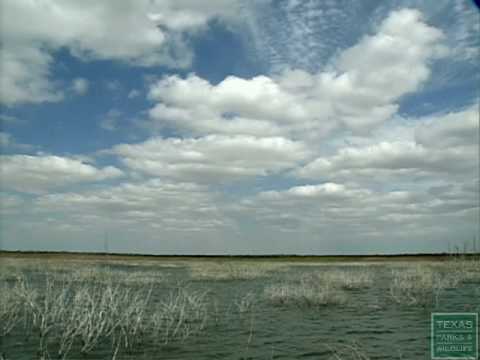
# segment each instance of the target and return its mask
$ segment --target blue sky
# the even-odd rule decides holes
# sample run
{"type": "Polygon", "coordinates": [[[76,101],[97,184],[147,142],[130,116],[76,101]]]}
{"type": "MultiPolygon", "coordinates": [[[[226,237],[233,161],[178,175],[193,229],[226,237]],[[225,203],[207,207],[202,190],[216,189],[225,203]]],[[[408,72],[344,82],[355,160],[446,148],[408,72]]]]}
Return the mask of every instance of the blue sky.
{"type": "Polygon", "coordinates": [[[381,253],[442,251],[468,243],[478,234],[479,215],[478,124],[478,87],[479,11],[471,1],[300,1],[296,0],[134,1],[6,1],[2,3],[0,122],[1,169],[0,184],[1,246],[7,249],[38,250],[102,251],[106,236],[112,251],[146,253],[381,253]]]}

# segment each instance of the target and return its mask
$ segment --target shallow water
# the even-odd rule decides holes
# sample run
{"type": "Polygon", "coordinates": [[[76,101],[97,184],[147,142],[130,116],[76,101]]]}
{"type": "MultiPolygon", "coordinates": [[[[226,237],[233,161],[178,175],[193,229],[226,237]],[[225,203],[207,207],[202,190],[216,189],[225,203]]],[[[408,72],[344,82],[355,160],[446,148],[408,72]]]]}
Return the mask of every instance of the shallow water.
{"type": "MultiPolygon", "coordinates": [[[[426,307],[395,304],[388,296],[389,276],[391,269],[389,265],[377,265],[366,268],[375,273],[375,282],[371,288],[346,291],[349,300],[344,304],[319,307],[276,306],[267,301],[263,293],[265,286],[300,276],[308,272],[336,269],[352,269],[352,265],[333,265],[317,267],[292,266],[273,272],[267,277],[250,280],[191,280],[187,269],[182,267],[156,269],[169,277],[167,282],[154,285],[152,303],[159,302],[180,280],[192,289],[209,290],[209,299],[217,304],[216,310],[212,306],[207,328],[200,334],[189,338],[183,342],[179,341],[163,346],[161,338],[156,341],[147,336],[142,345],[129,354],[120,351],[116,359],[191,359],[200,360],[223,359],[333,359],[329,346],[357,344],[370,359],[430,359],[430,312],[445,312],[478,311],[480,304],[478,296],[479,283],[465,284],[456,289],[446,290],[440,298],[438,304],[426,307]],[[233,302],[249,292],[255,293],[256,303],[248,312],[240,313],[233,302]]],[[[33,335],[27,340],[21,328],[0,339],[0,353],[4,353],[7,359],[36,359],[37,340],[33,335]]],[[[74,349],[67,359],[112,359],[112,348],[106,343],[87,355],[81,357],[74,349]]],[[[142,271],[141,267],[128,267],[116,265],[115,270],[142,271]]]]}

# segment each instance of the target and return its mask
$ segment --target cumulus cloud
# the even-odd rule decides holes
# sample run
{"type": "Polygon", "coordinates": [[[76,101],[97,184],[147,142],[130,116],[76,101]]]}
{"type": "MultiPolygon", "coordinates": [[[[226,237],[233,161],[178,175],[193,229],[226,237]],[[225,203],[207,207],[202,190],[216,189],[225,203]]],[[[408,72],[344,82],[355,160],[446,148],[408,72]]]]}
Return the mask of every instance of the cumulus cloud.
{"type": "Polygon", "coordinates": [[[47,0],[22,2],[7,0],[2,5],[2,53],[1,102],[9,106],[24,103],[34,103],[59,100],[63,97],[52,79],[50,74],[53,61],[51,53],[61,48],[66,48],[75,56],[85,60],[94,59],[117,60],[143,66],[164,65],[172,67],[189,67],[193,54],[187,44],[186,33],[205,27],[210,19],[218,17],[226,19],[235,13],[236,4],[229,1],[217,0],[205,4],[187,0],[181,1],[163,0],[151,1],[147,0],[133,1],[126,0],[111,2],[88,2],[47,0]]]}
{"type": "Polygon", "coordinates": [[[208,136],[194,139],[164,138],[157,137],[138,144],[123,144],[115,146],[109,153],[116,154],[129,169],[154,176],[167,177],[202,183],[208,182],[213,183],[236,180],[249,177],[264,176],[287,170],[308,156],[308,151],[302,143],[279,137],[258,137],[243,135],[232,136],[216,135],[208,136]]]}
{"type": "Polygon", "coordinates": [[[339,147],[335,155],[327,156],[321,156],[295,171],[295,175],[302,178],[317,179],[333,179],[345,181],[389,182],[393,183],[408,182],[414,179],[433,180],[440,180],[444,178],[470,179],[476,174],[478,167],[478,134],[479,128],[478,115],[473,107],[462,111],[417,120],[416,126],[405,133],[407,137],[402,140],[385,140],[381,139],[369,144],[362,144],[339,147]]]}
{"type": "Polygon", "coordinates": [[[144,182],[124,183],[117,186],[106,186],[100,189],[81,192],[54,193],[41,196],[36,199],[33,205],[39,212],[50,214],[64,214],[68,217],[67,221],[76,226],[87,227],[104,224],[108,220],[119,226],[126,227],[130,226],[137,231],[146,229],[168,231],[207,231],[229,226],[229,220],[224,217],[215,202],[215,195],[207,191],[206,187],[190,183],[170,183],[157,180],[151,180],[144,182]]]}
{"type": "MultiPolygon", "coordinates": [[[[412,238],[434,233],[445,239],[459,234],[469,236],[475,227],[474,221],[479,214],[478,203],[478,193],[475,197],[468,186],[450,185],[446,186],[440,191],[433,189],[409,191],[403,190],[387,191],[375,190],[335,183],[323,183],[310,185],[296,186],[286,190],[262,192],[251,198],[243,200],[240,204],[235,206],[237,212],[246,215],[254,213],[258,224],[274,232],[301,233],[314,234],[320,243],[331,245],[332,241],[339,240],[356,249],[368,248],[372,243],[381,249],[382,241],[388,246],[383,250],[388,252],[388,247],[402,248],[412,238]],[[392,244],[393,239],[402,240],[400,244],[392,244]],[[464,227],[459,233],[458,226],[464,227]],[[384,238],[388,233],[388,239],[384,238]]],[[[438,250],[446,244],[437,244],[438,250]]],[[[470,183],[478,189],[478,184],[470,183]]],[[[409,249],[408,245],[402,249],[409,249]]]]}
{"type": "Polygon", "coordinates": [[[412,142],[382,142],[375,145],[364,147],[346,147],[339,150],[337,154],[330,157],[321,157],[306,165],[296,172],[297,176],[308,178],[336,178],[353,180],[359,177],[369,177],[388,174],[409,177],[419,177],[437,174],[437,176],[469,172],[475,168],[478,160],[476,148],[466,147],[433,150],[412,142]]]}
{"type": "Polygon", "coordinates": [[[471,146],[476,147],[479,143],[479,114],[477,106],[473,106],[463,111],[452,112],[442,115],[431,116],[420,123],[415,131],[415,138],[416,142],[430,148],[443,148],[459,146],[471,146]]]}
{"type": "MultiPolygon", "coordinates": [[[[15,44],[10,46],[3,43],[1,52],[2,74],[0,78],[0,103],[9,106],[24,103],[35,103],[59,101],[63,99],[64,95],[55,85],[54,81],[50,79],[51,72],[50,67],[53,61],[52,56],[42,50],[32,47],[23,46],[15,44]]],[[[1,41],[5,42],[3,32],[1,41]]],[[[2,20],[9,16],[3,15],[2,20]]]]}
{"type": "Polygon", "coordinates": [[[163,79],[152,86],[149,93],[150,99],[161,102],[150,110],[150,116],[156,121],[167,126],[173,126],[181,130],[195,134],[210,134],[214,133],[229,134],[260,134],[264,135],[278,134],[283,121],[284,125],[293,125],[294,121],[306,121],[308,114],[302,106],[296,104],[296,98],[290,94],[282,90],[275,81],[265,76],[260,76],[250,79],[244,79],[232,76],[228,77],[215,86],[193,74],[184,79],[177,76],[170,76],[163,79]]]}
{"type": "Polygon", "coordinates": [[[92,182],[121,177],[122,173],[119,169],[109,166],[102,168],[97,168],[80,160],[71,158],[48,155],[4,155],[0,157],[0,170],[2,184],[2,188],[29,193],[41,193],[53,189],[84,182],[92,182]]]}
{"type": "Polygon", "coordinates": [[[397,101],[404,95],[416,91],[430,76],[429,64],[435,59],[446,55],[445,48],[442,44],[443,35],[441,31],[426,24],[418,10],[404,9],[392,13],[378,28],[376,34],[365,36],[354,46],[345,50],[340,54],[332,69],[311,73],[300,70],[287,70],[274,77],[258,76],[248,79],[230,76],[215,85],[193,74],[183,78],[174,75],[165,77],[152,86],[149,93],[149,98],[159,103],[149,111],[153,122],[159,126],[172,127],[198,135],[217,133],[276,134],[302,139],[323,137],[334,129],[342,128],[361,133],[381,124],[398,111],[397,101]]]}
{"type": "Polygon", "coordinates": [[[404,95],[419,89],[419,86],[427,80],[430,74],[429,65],[433,59],[445,56],[447,51],[441,42],[444,36],[440,30],[426,24],[423,20],[422,15],[419,11],[410,9],[403,9],[391,13],[389,17],[382,22],[376,34],[372,36],[366,36],[356,45],[348,49],[341,54],[337,62],[337,69],[341,72],[335,76],[324,76],[321,85],[330,90],[339,101],[335,103],[343,122],[346,126],[356,129],[382,122],[396,111],[397,107],[394,102],[404,95]]]}
{"type": "Polygon", "coordinates": [[[89,86],[89,82],[87,79],[83,78],[77,78],[72,81],[72,91],[78,95],[84,95],[88,92],[89,86]]]}

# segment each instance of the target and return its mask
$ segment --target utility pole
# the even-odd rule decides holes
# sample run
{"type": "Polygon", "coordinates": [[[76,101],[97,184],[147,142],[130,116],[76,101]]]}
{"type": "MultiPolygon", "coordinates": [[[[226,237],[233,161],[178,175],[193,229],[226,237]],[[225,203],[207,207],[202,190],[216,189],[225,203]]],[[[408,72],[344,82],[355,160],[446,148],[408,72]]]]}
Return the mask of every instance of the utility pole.
{"type": "Polygon", "coordinates": [[[105,230],[104,235],[104,249],[103,249],[105,254],[108,255],[109,251],[109,245],[108,234],[107,230],[105,230]]]}
{"type": "Polygon", "coordinates": [[[110,258],[109,253],[109,243],[108,230],[105,230],[104,235],[104,240],[103,242],[104,248],[105,266],[109,268],[109,262],[110,258]]]}

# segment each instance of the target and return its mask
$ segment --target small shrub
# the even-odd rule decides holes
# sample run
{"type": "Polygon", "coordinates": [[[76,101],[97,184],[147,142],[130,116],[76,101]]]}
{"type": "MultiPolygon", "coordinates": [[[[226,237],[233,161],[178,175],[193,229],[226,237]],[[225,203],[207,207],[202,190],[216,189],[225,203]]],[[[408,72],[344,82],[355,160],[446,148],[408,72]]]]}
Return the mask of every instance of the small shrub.
{"type": "Polygon", "coordinates": [[[192,279],[199,280],[249,280],[266,277],[270,276],[273,271],[279,268],[279,264],[259,263],[250,263],[252,264],[231,262],[221,263],[210,263],[207,262],[203,263],[195,263],[190,266],[190,275],[192,279]]]}
{"type": "Polygon", "coordinates": [[[323,286],[310,286],[304,283],[297,284],[293,283],[281,284],[271,285],[264,289],[264,294],[268,300],[275,305],[291,305],[312,307],[313,306],[323,306],[344,304],[347,298],[344,292],[327,284],[323,286]]]}
{"type": "Polygon", "coordinates": [[[457,283],[456,279],[444,275],[429,266],[423,265],[417,265],[411,268],[398,269],[392,270],[392,280],[389,289],[390,296],[396,303],[410,305],[420,305],[424,306],[434,304],[438,304],[439,298],[443,291],[447,288],[455,287],[457,283]]]}
{"type": "Polygon", "coordinates": [[[321,284],[325,286],[347,290],[361,289],[370,287],[373,283],[374,280],[373,273],[367,270],[356,271],[350,270],[328,270],[324,271],[317,271],[305,275],[299,280],[309,286],[314,286],[317,284],[321,284]]]}
{"type": "Polygon", "coordinates": [[[169,293],[166,299],[159,304],[151,317],[152,331],[154,338],[162,337],[165,344],[178,339],[183,341],[192,335],[198,334],[205,328],[208,318],[208,303],[206,299],[207,292],[191,291],[187,288],[179,287],[169,293]]]}
{"type": "Polygon", "coordinates": [[[440,269],[445,272],[447,276],[458,283],[458,284],[471,282],[476,283],[480,283],[480,259],[476,258],[453,258],[440,265],[440,269]]]}

